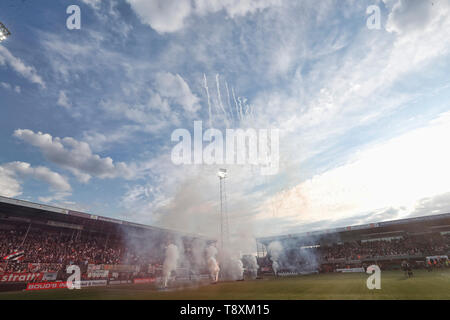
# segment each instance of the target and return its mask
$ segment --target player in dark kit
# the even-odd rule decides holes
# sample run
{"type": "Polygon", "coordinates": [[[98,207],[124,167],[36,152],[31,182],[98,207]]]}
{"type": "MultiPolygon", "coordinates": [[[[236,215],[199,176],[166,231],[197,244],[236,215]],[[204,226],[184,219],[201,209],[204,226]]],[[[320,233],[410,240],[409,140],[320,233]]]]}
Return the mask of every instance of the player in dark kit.
{"type": "Polygon", "coordinates": [[[401,262],[401,267],[404,272],[405,276],[412,277],[413,275],[412,267],[410,263],[405,260],[401,262]]]}
{"type": "Polygon", "coordinates": [[[407,269],[408,277],[412,277],[413,275],[412,267],[410,263],[407,263],[407,269]]]}
{"type": "Polygon", "coordinates": [[[407,263],[404,259],[401,264],[401,269],[404,273],[406,277],[407,274],[406,265],[407,263]]]}

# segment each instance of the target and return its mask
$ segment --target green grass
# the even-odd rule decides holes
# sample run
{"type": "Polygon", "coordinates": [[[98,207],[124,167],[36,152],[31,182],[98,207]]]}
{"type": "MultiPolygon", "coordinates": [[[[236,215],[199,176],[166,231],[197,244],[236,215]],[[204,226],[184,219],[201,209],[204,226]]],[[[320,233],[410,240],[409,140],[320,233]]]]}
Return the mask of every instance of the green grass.
{"type": "Polygon", "coordinates": [[[208,285],[165,291],[159,290],[152,285],[122,285],[106,287],[86,288],[79,290],[60,289],[56,290],[29,292],[16,292],[0,293],[0,300],[13,299],[165,299],[192,300],[197,299],[201,300],[218,299],[222,300],[279,299],[301,300],[306,299],[347,299],[351,300],[358,299],[441,299],[450,300],[450,270],[436,270],[430,273],[423,271],[416,271],[413,278],[405,278],[401,271],[388,271],[382,272],[381,283],[381,290],[368,290],[366,286],[367,274],[327,274],[280,278],[269,277],[261,280],[221,283],[214,285],[208,285]]]}

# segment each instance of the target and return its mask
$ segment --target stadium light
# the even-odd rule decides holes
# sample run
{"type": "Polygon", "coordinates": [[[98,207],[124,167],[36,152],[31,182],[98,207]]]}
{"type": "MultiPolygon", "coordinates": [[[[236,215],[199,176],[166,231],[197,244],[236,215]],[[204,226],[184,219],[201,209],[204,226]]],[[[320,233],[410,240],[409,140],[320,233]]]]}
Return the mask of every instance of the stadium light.
{"type": "Polygon", "coordinates": [[[226,178],[227,176],[227,170],[225,169],[219,169],[218,173],[217,174],[220,179],[226,178]]]}
{"type": "Polygon", "coordinates": [[[11,35],[11,34],[4,24],[1,21],[0,24],[0,43],[5,40],[11,35]]]}

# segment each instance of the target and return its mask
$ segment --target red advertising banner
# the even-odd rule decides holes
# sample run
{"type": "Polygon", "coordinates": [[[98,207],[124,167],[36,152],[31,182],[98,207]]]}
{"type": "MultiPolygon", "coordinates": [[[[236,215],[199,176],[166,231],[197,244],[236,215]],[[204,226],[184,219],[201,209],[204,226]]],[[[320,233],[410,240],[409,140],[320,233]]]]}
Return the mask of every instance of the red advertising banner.
{"type": "Polygon", "coordinates": [[[58,289],[67,288],[67,283],[65,282],[46,282],[42,283],[28,283],[26,290],[30,291],[33,290],[41,290],[58,289]]]}
{"type": "Polygon", "coordinates": [[[150,283],[155,282],[155,278],[137,278],[133,280],[135,284],[139,284],[150,283]]]}
{"type": "Polygon", "coordinates": [[[30,282],[41,281],[45,273],[39,272],[36,273],[0,273],[0,283],[9,282],[30,282]]]}

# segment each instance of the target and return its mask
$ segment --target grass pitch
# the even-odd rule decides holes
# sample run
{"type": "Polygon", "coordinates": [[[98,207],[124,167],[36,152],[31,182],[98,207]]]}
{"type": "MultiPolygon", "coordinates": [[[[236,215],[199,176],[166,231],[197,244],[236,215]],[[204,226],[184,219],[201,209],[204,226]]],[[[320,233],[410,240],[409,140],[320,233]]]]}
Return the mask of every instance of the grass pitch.
{"type": "Polygon", "coordinates": [[[279,278],[267,277],[263,279],[250,281],[225,282],[212,285],[165,290],[161,290],[153,285],[120,285],[104,287],[83,288],[79,290],[60,289],[45,291],[16,292],[0,293],[0,300],[13,299],[86,299],[93,300],[106,299],[134,299],[175,300],[249,300],[253,299],[272,300],[326,300],[343,299],[347,300],[366,299],[437,299],[450,300],[450,270],[421,271],[415,271],[413,278],[406,278],[401,271],[384,271],[381,275],[381,290],[369,290],[366,286],[366,281],[369,275],[360,273],[326,274],[279,278]]]}

